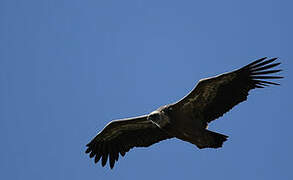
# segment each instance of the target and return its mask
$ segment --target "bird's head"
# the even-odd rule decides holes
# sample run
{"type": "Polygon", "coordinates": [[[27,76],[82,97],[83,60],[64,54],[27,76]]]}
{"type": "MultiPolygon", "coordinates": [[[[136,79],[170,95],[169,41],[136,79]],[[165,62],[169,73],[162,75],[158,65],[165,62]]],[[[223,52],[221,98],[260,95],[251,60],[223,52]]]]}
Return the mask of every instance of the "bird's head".
{"type": "Polygon", "coordinates": [[[148,115],[147,119],[151,121],[159,127],[161,128],[168,124],[170,121],[169,122],[169,117],[166,115],[165,114],[163,111],[159,111],[157,110],[155,111],[154,111],[148,115]]]}
{"type": "Polygon", "coordinates": [[[156,110],[156,111],[151,112],[148,116],[147,119],[151,121],[156,122],[160,120],[161,118],[160,112],[156,110]]]}

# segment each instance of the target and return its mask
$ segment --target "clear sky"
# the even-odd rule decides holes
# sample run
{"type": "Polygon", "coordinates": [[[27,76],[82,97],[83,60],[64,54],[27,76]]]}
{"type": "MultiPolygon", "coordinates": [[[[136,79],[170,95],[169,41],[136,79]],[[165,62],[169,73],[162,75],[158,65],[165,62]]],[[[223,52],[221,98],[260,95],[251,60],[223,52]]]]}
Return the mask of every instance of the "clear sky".
{"type": "Polygon", "coordinates": [[[244,1],[228,0],[217,1],[133,0],[116,1],[112,0],[26,0],[0,0],[0,143],[0,179],[11,179],[15,180],[32,179],[41,180],[88,179],[126,180],[135,179],[235,179],[239,180],[256,179],[274,180],[279,179],[286,180],[293,179],[292,166],[293,159],[292,110],[293,28],[292,0],[248,0],[244,1]],[[211,149],[199,150],[194,145],[175,139],[164,141],[147,148],[135,148],[117,162],[113,170],[95,163],[84,153],[86,144],[110,121],[114,119],[142,115],[150,112],[162,105],[171,103],[181,98],[190,91],[199,79],[236,69],[264,56],[281,58],[284,79],[280,80],[281,86],[252,91],[247,101],[241,104],[210,125],[210,129],[228,135],[229,139],[220,150],[211,149]]]}

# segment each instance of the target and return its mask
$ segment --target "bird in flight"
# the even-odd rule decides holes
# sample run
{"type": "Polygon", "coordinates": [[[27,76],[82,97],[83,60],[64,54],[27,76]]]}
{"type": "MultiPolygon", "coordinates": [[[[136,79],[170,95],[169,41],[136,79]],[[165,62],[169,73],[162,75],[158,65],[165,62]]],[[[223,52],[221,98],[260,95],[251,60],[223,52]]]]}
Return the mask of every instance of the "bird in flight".
{"type": "Polygon", "coordinates": [[[148,147],[160,141],[173,138],[177,138],[195,145],[200,149],[205,148],[222,148],[223,142],[227,140],[228,136],[208,130],[208,123],[220,117],[238,104],[246,100],[250,90],[258,88],[263,88],[270,85],[281,85],[275,82],[268,81],[265,79],[278,79],[284,77],[278,76],[272,76],[271,74],[282,71],[277,69],[272,69],[281,63],[274,63],[277,58],[267,59],[266,57],[257,60],[237,70],[212,77],[200,80],[192,91],[180,100],[172,104],[165,105],[147,115],[136,117],[117,120],[112,121],[106,125],[104,129],[97,134],[87,145],[86,153],[89,153],[90,158],[94,158],[96,164],[101,158],[101,163],[104,168],[109,158],[110,168],[112,169],[116,161],[118,161],[119,155],[123,156],[131,149],[135,147],[148,147]]]}

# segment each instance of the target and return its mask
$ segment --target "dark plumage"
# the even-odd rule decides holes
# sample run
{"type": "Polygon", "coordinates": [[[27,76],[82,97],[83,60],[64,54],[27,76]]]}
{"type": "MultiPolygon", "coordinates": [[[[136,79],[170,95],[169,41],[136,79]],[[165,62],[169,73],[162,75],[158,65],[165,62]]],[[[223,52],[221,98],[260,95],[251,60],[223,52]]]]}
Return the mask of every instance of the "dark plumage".
{"type": "Polygon", "coordinates": [[[126,119],[111,121],[87,146],[86,153],[89,153],[90,158],[94,158],[96,164],[100,159],[104,167],[108,159],[112,170],[116,161],[118,161],[119,155],[124,156],[132,147],[146,147],[163,140],[175,137],[193,144],[200,148],[217,148],[222,147],[223,142],[227,140],[228,136],[207,130],[208,123],[218,118],[238,104],[246,100],[250,89],[261,88],[271,85],[280,85],[277,83],[264,80],[269,79],[278,79],[283,77],[270,75],[282,71],[280,70],[270,70],[281,63],[273,63],[277,58],[268,59],[262,58],[251,63],[237,70],[219,75],[215,77],[200,80],[194,89],[187,95],[176,103],[163,106],[148,115],[126,119]]]}

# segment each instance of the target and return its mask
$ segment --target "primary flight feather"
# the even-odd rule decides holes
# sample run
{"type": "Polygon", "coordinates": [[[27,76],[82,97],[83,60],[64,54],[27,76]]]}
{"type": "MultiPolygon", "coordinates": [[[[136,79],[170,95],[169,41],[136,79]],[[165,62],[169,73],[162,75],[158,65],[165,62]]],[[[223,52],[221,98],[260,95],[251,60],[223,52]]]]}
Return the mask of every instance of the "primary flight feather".
{"type": "Polygon", "coordinates": [[[112,170],[116,161],[118,161],[119,155],[124,156],[132,147],[146,147],[163,140],[173,138],[177,138],[191,143],[195,145],[199,148],[217,148],[222,147],[223,142],[227,140],[228,136],[207,130],[208,123],[220,117],[231,109],[236,105],[246,100],[250,89],[261,88],[271,85],[280,85],[277,83],[265,80],[284,78],[280,76],[272,76],[271,74],[279,72],[282,70],[271,70],[281,63],[274,63],[277,58],[268,59],[266,58],[261,58],[237,70],[209,78],[200,80],[193,90],[178,102],[160,107],[155,111],[147,115],[131,118],[112,121],[88,143],[86,153],[89,153],[90,158],[94,158],[95,163],[101,160],[102,167],[106,165],[108,158],[112,170]]]}

